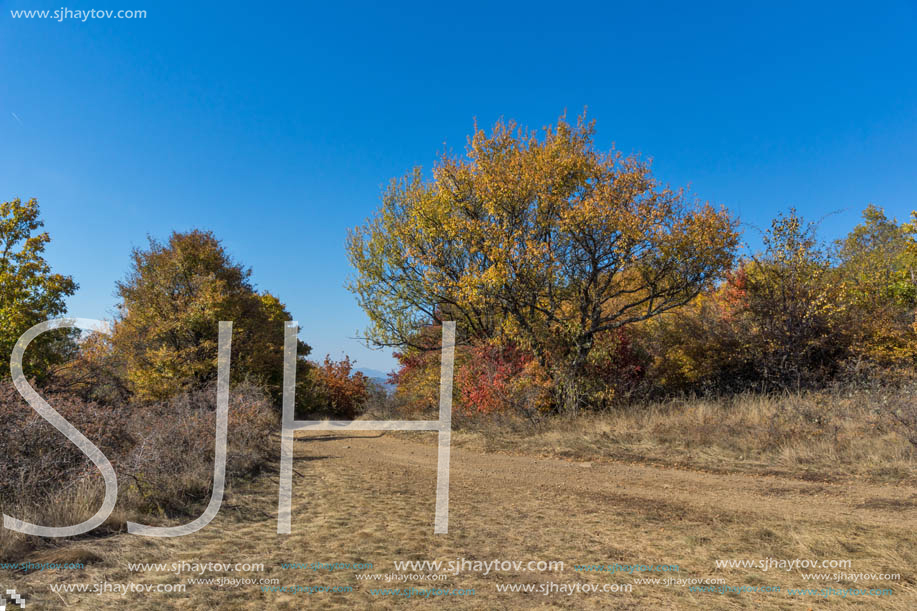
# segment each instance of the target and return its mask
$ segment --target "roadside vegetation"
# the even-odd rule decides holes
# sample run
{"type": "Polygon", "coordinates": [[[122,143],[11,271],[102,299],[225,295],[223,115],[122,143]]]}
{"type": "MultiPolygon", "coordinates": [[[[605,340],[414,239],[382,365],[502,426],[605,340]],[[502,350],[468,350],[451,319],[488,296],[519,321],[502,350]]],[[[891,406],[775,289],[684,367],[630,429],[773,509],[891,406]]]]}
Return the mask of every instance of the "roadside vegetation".
{"type": "Polygon", "coordinates": [[[419,169],[391,184],[377,213],[352,232],[347,246],[356,272],[349,285],[372,321],[366,335],[371,344],[394,347],[400,365],[391,377],[398,390],[378,412],[430,418],[437,410],[440,322],[456,319],[459,334],[455,371],[455,424],[481,437],[485,446],[592,459],[615,457],[683,462],[711,468],[808,471],[817,468],[826,474],[912,477],[917,443],[917,319],[917,216],[901,221],[870,204],[848,236],[829,244],[819,239],[816,226],[791,209],[777,215],[760,236],[761,247],[740,252],[736,221],[725,209],[698,202],[653,178],[648,161],[594,148],[594,124],[581,117],[574,125],[563,119],[539,135],[501,121],[491,132],[475,130],[464,157],[442,156],[428,180],[419,169]]]}
{"type": "MultiPolygon", "coordinates": [[[[128,274],[115,288],[120,304],[109,335],[56,331],[39,336],[26,352],[25,373],[49,404],[88,437],[111,459],[119,479],[119,497],[115,512],[97,533],[123,531],[128,520],[156,524],[194,519],[206,506],[212,487],[215,428],[217,335],[219,320],[233,321],[227,472],[228,489],[275,465],[278,452],[273,436],[279,428],[283,351],[283,323],[291,318],[283,303],[270,292],[256,290],[250,281],[251,271],[233,260],[213,234],[203,231],[173,233],[165,244],[151,239],[147,247],[130,253],[128,274]]],[[[93,515],[103,499],[104,486],[98,471],[75,446],[30,408],[12,384],[8,364],[0,372],[0,512],[47,526],[77,524],[93,515]]],[[[16,200],[0,205],[0,341],[7,359],[18,337],[34,324],[66,314],[64,299],[78,288],[71,278],[53,273],[41,254],[51,237],[38,231],[42,225],[37,202],[16,200]]],[[[352,414],[368,392],[366,377],[353,371],[350,360],[309,362],[309,345],[298,342],[297,409],[301,412],[337,410],[352,414]]],[[[21,558],[28,550],[53,543],[0,528],[0,558],[21,558]]]]}
{"type": "MultiPolygon", "coordinates": [[[[816,227],[791,209],[777,215],[756,249],[743,249],[738,221],[725,208],[698,201],[654,178],[649,161],[594,147],[594,124],[583,117],[572,124],[563,119],[538,134],[501,121],[489,132],[476,128],[464,157],[442,156],[429,178],[418,168],[390,185],[376,214],[348,234],[347,249],[355,273],[348,283],[371,322],[365,336],[371,345],[394,348],[398,362],[389,391],[355,370],[351,359],[312,361],[308,344],[298,343],[296,409],[301,417],[435,418],[438,407],[441,323],[457,321],[454,415],[457,444],[497,452],[559,457],[586,462],[631,461],[724,473],[774,474],[818,481],[856,478],[913,484],[917,433],[917,218],[899,220],[870,204],[848,236],[831,244],[819,240],[816,227]]],[[[197,516],[209,497],[212,474],[218,321],[234,321],[228,468],[230,490],[263,470],[275,468],[283,365],[283,323],[292,317],[280,297],[253,284],[251,270],[233,259],[213,233],[195,229],[126,253],[127,275],[115,286],[118,308],[110,334],[46,333],[28,349],[25,372],[47,400],[113,459],[122,495],[103,532],[123,531],[125,522],[166,523],[197,516]]],[[[102,480],[86,458],[22,401],[3,366],[0,372],[0,511],[46,525],[74,524],[93,514],[101,499],[102,480]]],[[[18,337],[35,323],[66,314],[65,300],[79,288],[72,278],[53,272],[41,254],[51,237],[42,232],[37,201],[0,204],[0,350],[7,359],[18,337]]],[[[0,557],[16,557],[48,543],[0,529],[0,557]]]]}

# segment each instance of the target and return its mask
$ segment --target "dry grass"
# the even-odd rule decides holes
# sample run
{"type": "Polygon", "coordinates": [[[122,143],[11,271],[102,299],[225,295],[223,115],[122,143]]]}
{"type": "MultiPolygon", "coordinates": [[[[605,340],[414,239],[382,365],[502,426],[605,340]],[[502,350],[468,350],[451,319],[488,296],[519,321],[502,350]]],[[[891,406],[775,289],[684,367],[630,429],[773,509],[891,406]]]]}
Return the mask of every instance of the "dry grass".
{"type": "Polygon", "coordinates": [[[865,478],[872,481],[914,481],[917,449],[908,439],[912,432],[889,415],[889,405],[912,401],[910,392],[900,390],[887,392],[811,393],[776,395],[741,395],[723,399],[675,400],[570,418],[558,417],[537,422],[509,415],[493,418],[458,414],[454,416],[456,444],[488,451],[558,457],[584,461],[643,461],[665,466],[679,466],[719,472],[771,473],[807,479],[865,478]]]}
{"type": "MultiPolygon", "coordinates": [[[[163,572],[131,573],[128,562],[264,562],[264,573],[243,573],[235,577],[279,579],[279,585],[349,585],[353,592],[336,594],[263,593],[258,585],[233,588],[194,584],[184,594],[116,595],[63,595],[70,608],[129,609],[279,609],[427,608],[445,604],[460,609],[887,609],[905,611],[917,605],[917,540],[913,507],[901,509],[914,488],[884,484],[827,484],[767,476],[709,474],[641,465],[595,464],[587,468],[563,460],[486,454],[459,448],[453,452],[449,535],[432,534],[435,447],[399,436],[370,434],[302,434],[296,448],[292,534],[276,535],[276,479],[266,476],[229,496],[214,524],[186,538],[155,540],[123,535],[71,544],[94,561],[83,572],[54,571],[13,576],[12,582],[43,608],[64,608],[47,586],[52,583],[183,583],[186,577],[163,572]],[[576,572],[573,563],[667,563],[680,565],[679,578],[722,578],[729,586],[807,587],[798,571],[715,569],[715,559],[764,558],[851,559],[851,572],[901,573],[900,582],[872,581],[868,587],[891,587],[896,594],[886,598],[794,597],[783,594],[704,594],[690,592],[686,587],[636,584],[630,594],[525,595],[496,592],[497,584],[632,583],[631,576],[576,572]],[[475,597],[404,600],[371,595],[374,585],[356,578],[357,573],[393,573],[395,560],[449,560],[456,559],[560,560],[566,563],[564,572],[466,572],[435,584],[439,587],[474,588],[475,597]],[[318,571],[281,569],[282,562],[373,562],[373,571],[318,571]]],[[[851,588],[863,585],[844,580],[817,587],[851,588]]],[[[231,575],[212,572],[203,577],[231,575]]]]}
{"type": "MultiPolygon", "coordinates": [[[[38,608],[113,609],[183,609],[418,608],[444,605],[464,609],[886,609],[904,611],[917,607],[917,501],[912,450],[903,435],[886,420],[875,395],[797,395],[781,399],[748,396],[729,401],[692,400],[535,424],[511,417],[485,424],[458,416],[451,470],[450,534],[432,535],[436,458],[435,433],[299,434],[294,463],[293,533],[276,535],[277,479],[272,471],[228,492],[221,512],[212,525],[187,537],[155,540],[126,535],[55,542],[15,560],[85,559],[85,570],[0,575],[1,581],[26,593],[38,608]],[[558,560],[567,563],[563,573],[507,572],[451,576],[436,587],[475,588],[474,598],[407,599],[372,596],[373,584],[355,578],[360,571],[310,571],[281,569],[282,562],[373,562],[373,573],[393,573],[395,560],[558,560]],[[679,564],[679,578],[722,578],[729,586],[892,588],[895,595],[881,598],[695,593],[682,586],[635,584],[631,594],[532,595],[496,592],[497,584],[632,583],[631,575],[574,572],[574,563],[679,564]],[[278,579],[280,585],[352,586],[347,594],[265,593],[257,584],[234,588],[192,584],[184,594],[115,595],[52,594],[47,586],[57,583],[183,583],[187,575],[129,572],[127,562],[263,562],[265,571],[235,577],[278,579]],[[850,559],[852,573],[900,573],[900,581],[804,581],[798,570],[716,569],[715,560],[778,558],[850,559]]],[[[174,516],[163,522],[188,521],[174,516]]],[[[229,576],[211,572],[202,577],[229,576]]]]}

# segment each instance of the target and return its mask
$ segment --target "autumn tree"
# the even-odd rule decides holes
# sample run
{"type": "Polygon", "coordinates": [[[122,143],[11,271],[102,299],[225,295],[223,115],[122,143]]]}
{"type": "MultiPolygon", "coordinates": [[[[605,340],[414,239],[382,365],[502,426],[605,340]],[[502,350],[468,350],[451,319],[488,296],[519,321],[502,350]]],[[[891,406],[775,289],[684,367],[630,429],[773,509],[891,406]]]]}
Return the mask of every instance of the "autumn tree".
{"type": "Polygon", "coordinates": [[[310,371],[312,384],[310,408],[339,419],[353,419],[362,411],[369,396],[369,379],[361,372],[353,370],[354,361],[345,356],[341,361],[334,361],[327,355],[321,364],[315,364],[310,371]]]}
{"type": "Polygon", "coordinates": [[[763,236],[764,252],[747,263],[744,268],[746,279],[745,311],[754,323],[754,334],[760,345],[756,346],[759,366],[763,369],[763,377],[781,385],[801,384],[806,376],[816,375],[823,377],[837,364],[844,354],[849,342],[843,339],[845,329],[842,321],[846,310],[829,254],[817,238],[814,225],[806,221],[792,208],[788,213],[778,215],[763,236]]]}
{"type": "Polygon", "coordinates": [[[871,204],[862,212],[863,220],[844,239],[838,241],[838,256],[851,294],[856,301],[894,303],[906,307],[917,307],[917,251],[914,247],[917,227],[888,218],[881,208],[871,204]]]}
{"type": "MultiPolygon", "coordinates": [[[[9,358],[16,342],[23,333],[36,324],[66,314],[66,297],[74,294],[78,286],[71,277],[53,273],[43,254],[51,238],[47,232],[37,233],[43,225],[37,200],[31,199],[24,203],[19,199],[0,203],[0,352],[7,365],[0,367],[0,378],[9,376],[9,358]]],[[[55,366],[72,356],[75,347],[73,333],[59,330],[38,336],[30,345],[23,364],[26,375],[43,381],[55,366]]]]}
{"type": "Polygon", "coordinates": [[[687,303],[731,265],[738,240],[734,222],[724,210],[690,201],[684,192],[661,185],[652,175],[647,161],[597,149],[593,142],[594,124],[582,117],[573,126],[562,117],[556,127],[545,128],[543,135],[519,129],[511,122],[498,122],[490,134],[476,128],[470,138],[465,159],[443,154],[428,181],[418,169],[390,185],[376,214],[349,234],[347,249],[356,274],[349,284],[371,321],[366,338],[376,345],[411,346],[419,327],[432,321],[456,319],[463,340],[504,337],[532,353],[556,383],[557,405],[574,411],[583,401],[582,384],[589,356],[599,335],[660,314],[687,303]]]}
{"type": "MultiPolygon", "coordinates": [[[[165,245],[151,238],[147,249],[134,249],[130,273],[116,287],[121,301],[111,340],[112,356],[124,364],[126,379],[131,390],[138,399],[160,399],[203,386],[216,378],[219,321],[233,321],[232,362],[232,380],[248,379],[266,388],[277,401],[282,391],[284,323],[292,318],[283,303],[271,293],[255,291],[250,281],[251,271],[232,259],[215,236],[210,232],[196,230],[186,233],[173,233],[165,245]]],[[[306,357],[310,347],[299,341],[298,350],[300,371],[297,378],[299,384],[308,381],[306,357]]]]}
{"type": "Polygon", "coordinates": [[[884,365],[898,364],[911,365],[917,362],[917,337],[914,312],[917,307],[917,223],[899,223],[896,219],[888,218],[881,208],[870,204],[863,212],[863,222],[857,225],[844,239],[837,242],[839,265],[845,297],[857,311],[859,321],[857,351],[867,357],[884,365]]]}

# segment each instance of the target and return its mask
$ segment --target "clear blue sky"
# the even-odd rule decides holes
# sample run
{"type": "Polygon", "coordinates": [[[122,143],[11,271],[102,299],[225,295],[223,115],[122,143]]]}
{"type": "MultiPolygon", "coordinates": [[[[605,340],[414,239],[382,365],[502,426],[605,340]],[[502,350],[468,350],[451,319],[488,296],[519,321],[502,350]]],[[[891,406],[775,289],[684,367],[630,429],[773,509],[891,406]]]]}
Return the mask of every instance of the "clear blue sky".
{"type": "Polygon", "coordinates": [[[765,226],[776,211],[794,205],[813,219],[838,211],[821,225],[825,238],[837,237],[855,224],[860,210],[872,201],[902,219],[917,203],[917,2],[704,3],[529,3],[291,3],[282,9],[270,4],[92,0],[80,4],[0,1],[0,199],[38,197],[53,241],[47,256],[57,271],[73,275],[82,288],[69,302],[71,315],[102,318],[112,311],[114,282],[126,273],[130,248],[170,232],[198,227],[214,230],[237,259],[252,267],[257,286],[279,295],[302,325],[316,356],[352,354],[361,366],[388,370],[393,362],[388,354],[365,350],[352,338],[366,319],[342,284],[349,271],[344,251],[345,232],[377,208],[384,184],[418,164],[428,168],[443,147],[461,152],[474,119],[487,126],[503,115],[535,128],[553,122],[565,108],[574,116],[586,106],[597,121],[597,143],[654,157],[657,176],[674,185],[689,184],[699,198],[726,205],[750,225],[765,226]],[[10,9],[61,9],[145,9],[146,20],[42,20],[11,18],[10,9]]]}

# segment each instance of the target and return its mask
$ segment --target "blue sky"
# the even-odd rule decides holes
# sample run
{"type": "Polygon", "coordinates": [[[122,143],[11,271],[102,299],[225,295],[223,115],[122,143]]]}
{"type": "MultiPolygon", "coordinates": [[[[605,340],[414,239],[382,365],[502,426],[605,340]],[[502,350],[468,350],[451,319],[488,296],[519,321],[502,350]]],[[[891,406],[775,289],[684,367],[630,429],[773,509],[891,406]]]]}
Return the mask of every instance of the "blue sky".
{"type": "Polygon", "coordinates": [[[851,228],[869,201],[902,219],[917,205],[917,6],[914,2],[840,3],[646,3],[292,3],[282,9],[253,4],[92,0],[84,4],[0,1],[0,199],[38,197],[53,241],[47,256],[57,272],[72,274],[82,287],[69,303],[72,316],[104,317],[112,312],[114,283],[126,273],[130,249],[173,230],[212,229],[237,259],[252,267],[256,286],[278,294],[301,324],[315,356],[351,354],[361,366],[387,370],[394,364],[388,353],[365,350],[352,338],[366,321],[343,282],[350,272],[344,249],[345,231],[372,213],[388,180],[419,164],[427,168],[444,148],[461,153],[475,118],[486,127],[502,116],[535,128],[551,123],[566,109],[573,116],[586,107],[597,122],[597,144],[653,157],[656,176],[673,185],[688,185],[699,198],[727,206],[750,226],[766,226],[775,212],[794,206],[821,223],[822,236],[833,239],[851,228]],[[12,19],[10,9],[144,9],[143,20],[12,19]]]}

